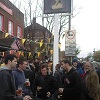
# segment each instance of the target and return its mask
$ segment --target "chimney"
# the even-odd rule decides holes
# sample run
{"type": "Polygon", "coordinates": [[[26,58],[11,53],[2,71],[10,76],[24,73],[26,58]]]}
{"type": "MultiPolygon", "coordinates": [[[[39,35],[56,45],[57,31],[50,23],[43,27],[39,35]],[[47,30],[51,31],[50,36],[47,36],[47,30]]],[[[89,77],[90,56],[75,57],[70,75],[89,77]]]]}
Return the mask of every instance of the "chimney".
{"type": "Polygon", "coordinates": [[[34,16],[33,18],[33,24],[37,23],[36,22],[36,18],[34,16]]]}

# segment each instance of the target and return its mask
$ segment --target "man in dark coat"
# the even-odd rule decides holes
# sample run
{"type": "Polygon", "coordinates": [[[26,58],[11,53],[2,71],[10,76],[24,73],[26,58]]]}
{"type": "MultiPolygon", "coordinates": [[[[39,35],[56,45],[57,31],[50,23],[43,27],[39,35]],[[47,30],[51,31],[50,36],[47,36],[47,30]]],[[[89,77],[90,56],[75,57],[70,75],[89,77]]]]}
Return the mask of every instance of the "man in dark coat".
{"type": "Polygon", "coordinates": [[[38,74],[35,80],[35,85],[37,92],[37,100],[48,100],[53,96],[51,95],[55,93],[53,92],[55,92],[57,88],[56,89],[57,85],[56,87],[56,81],[55,81],[53,76],[49,75],[47,75],[47,68],[46,64],[42,64],[41,67],[41,74],[38,74]]]}
{"type": "Polygon", "coordinates": [[[35,93],[34,86],[35,74],[36,73],[32,73],[34,72],[30,69],[29,68],[28,66],[24,71],[25,77],[27,79],[29,79],[30,83],[30,90],[31,88],[30,94],[32,91],[33,96],[37,95],[35,93]]]}
{"type": "Polygon", "coordinates": [[[62,65],[63,69],[67,72],[66,73],[64,76],[64,85],[63,83],[64,87],[63,88],[59,88],[59,92],[62,93],[63,93],[63,99],[61,100],[85,100],[85,98],[83,94],[83,90],[81,77],[80,76],[78,72],[73,68],[72,69],[71,62],[68,60],[64,60],[63,62],[62,60],[62,65]]]}
{"type": "Polygon", "coordinates": [[[56,70],[54,74],[54,77],[59,88],[62,87],[62,72],[60,70],[60,64],[57,64],[56,66],[56,70]]]}
{"type": "Polygon", "coordinates": [[[30,97],[28,96],[23,97],[21,96],[16,96],[16,92],[15,87],[14,78],[12,74],[12,68],[13,70],[16,66],[17,62],[17,57],[14,55],[9,54],[9,56],[8,54],[5,58],[5,66],[1,67],[0,70],[0,100],[29,100],[30,97]]]}
{"type": "Polygon", "coordinates": [[[39,72],[40,66],[38,57],[37,59],[36,57],[34,62],[35,68],[35,74],[37,75],[39,72]]]}

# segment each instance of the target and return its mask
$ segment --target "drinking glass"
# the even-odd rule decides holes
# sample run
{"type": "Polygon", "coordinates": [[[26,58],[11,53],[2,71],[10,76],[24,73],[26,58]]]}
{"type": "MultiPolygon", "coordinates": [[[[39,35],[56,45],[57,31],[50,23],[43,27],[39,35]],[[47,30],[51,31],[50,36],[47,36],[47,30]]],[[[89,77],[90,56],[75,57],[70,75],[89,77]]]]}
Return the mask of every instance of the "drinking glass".
{"type": "Polygon", "coordinates": [[[27,86],[31,86],[30,85],[29,79],[26,79],[25,81],[25,85],[27,86]]]}

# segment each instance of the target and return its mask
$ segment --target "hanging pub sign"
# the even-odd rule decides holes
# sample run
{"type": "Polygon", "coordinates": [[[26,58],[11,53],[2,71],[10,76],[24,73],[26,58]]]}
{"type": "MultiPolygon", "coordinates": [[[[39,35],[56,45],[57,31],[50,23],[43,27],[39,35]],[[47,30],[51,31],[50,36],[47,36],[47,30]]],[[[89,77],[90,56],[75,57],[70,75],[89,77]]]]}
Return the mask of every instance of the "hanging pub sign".
{"type": "Polygon", "coordinates": [[[44,14],[48,14],[59,13],[71,13],[71,0],[44,0],[44,14]]]}

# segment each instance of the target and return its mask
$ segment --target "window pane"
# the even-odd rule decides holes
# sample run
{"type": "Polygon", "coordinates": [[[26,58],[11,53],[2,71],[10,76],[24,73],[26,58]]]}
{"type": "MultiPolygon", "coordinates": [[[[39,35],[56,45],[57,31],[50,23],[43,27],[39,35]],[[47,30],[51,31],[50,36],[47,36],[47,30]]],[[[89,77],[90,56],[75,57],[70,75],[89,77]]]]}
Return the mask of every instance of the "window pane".
{"type": "Polygon", "coordinates": [[[20,38],[21,36],[21,27],[19,25],[17,28],[17,37],[20,38]]]}
{"type": "Polygon", "coordinates": [[[0,31],[2,31],[3,25],[3,17],[4,16],[0,15],[0,31]]]}
{"type": "Polygon", "coordinates": [[[8,32],[10,35],[13,34],[13,22],[9,20],[8,31],[8,32]]]}

